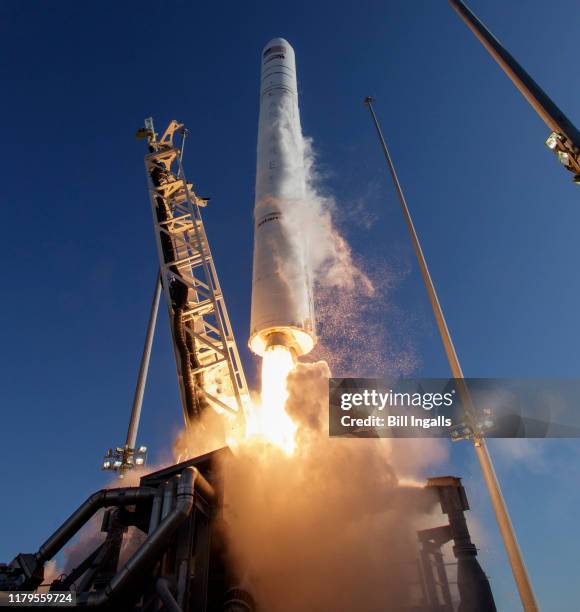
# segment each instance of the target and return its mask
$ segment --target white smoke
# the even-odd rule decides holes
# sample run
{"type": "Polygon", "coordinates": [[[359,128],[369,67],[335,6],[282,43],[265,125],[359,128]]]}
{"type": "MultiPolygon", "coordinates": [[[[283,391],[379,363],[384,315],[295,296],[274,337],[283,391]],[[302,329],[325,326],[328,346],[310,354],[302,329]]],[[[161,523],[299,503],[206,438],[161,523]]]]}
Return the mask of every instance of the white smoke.
{"type": "MultiPolygon", "coordinates": [[[[303,172],[299,179],[304,182],[302,189],[304,197],[293,201],[291,206],[285,208],[282,221],[296,251],[296,257],[304,261],[315,283],[324,288],[338,288],[350,291],[354,290],[369,297],[374,294],[374,286],[369,278],[354,261],[350,246],[336,228],[332,218],[337,205],[333,196],[323,194],[320,186],[321,178],[316,169],[316,159],[312,139],[303,137],[297,147],[293,141],[285,149],[294,151],[303,158],[294,166],[303,172]]],[[[280,130],[280,136],[294,139],[293,133],[300,132],[299,124],[292,129],[280,130]]],[[[286,119],[289,123],[299,120],[291,116],[286,119]]],[[[293,182],[297,180],[296,176],[287,178],[293,182]]]]}
{"type": "Polygon", "coordinates": [[[41,593],[45,592],[49,592],[50,587],[51,583],[62,575],[62,571],[58,567],[56,560],[49,560],[44,566],[44,576],[42,584],[37,588],[37,592],[41,593]]]}
{"type": "MultiPolygon", "coordinates": [[[[428,518],[434,506],[417,485],[400,487],[393,463],[416,470],[418,466],[435,463],[441,457],[439,444],[424,440],[417,457],[409,457],[407,447],[385,439],[335,439],[328,436],[328,379],[330,372],[325,362],[299,364],[289,377],[287,411],[298,427],[295,453],[290,456],[273,446],[251,441],[237,449],[235,457],[225,461],[224,470],[226,505],[225,537],[230,561],[262,609],[274,612],[339,610],[343,612],[369,612],[373,610],[398,609],[413,602],[413,584],[417,584],[417,529],[435,523],[428,518]]],[[[435,524],[443,524],[444,518],[439,514],[435,524]]]]}
{"type": "MultiPolygon", "coordinates": [[[[409,375],[417,366],[417,359],[407,337],[403,348],[398,338],[406,335],[408,324],[405,315],[393,306],[388,294],[399,276],[384,262],[374,262],[371,267],[360,257],[354,255],[350,245],[336,223],[336,218],[341,217],[352,220],[350,203],[338,203],[323,187],[312,139],[302,135],[299,114],[295,100],[283,95],[276,102],[270,99],[269,104],[278,104],[273,112],[268,106],[269,120],[260,127],[269,131],[260,137],[263,149],[271,142],[276,142],[280,149],[279,157],[285,161],[278,168],[277,196],[284,202],[281,224],[288,247],[282,247],[283,257],[277,258],[278,246],[270,246],[282,278],[288,279],[288,287],[296,287],[291,280],[301,276],[300,268],[304,266],[313,286],[315,316],[319,338],[319,344],[307,359],[325,359],[336,376],[362,376],[409,375]],[[383,323],[387,312],[396,327],[387,329],[383,323]],[[341,207],[349,212],[341,215],[341,207]]],[[[371,222],[373,215],[364,209],[364,202],[359,200],[351,204],[357,209],[357,216],[371,222]]],[[[257,179],[257,202],[261,204],[265,189],[264,177],[257,179]]]]}

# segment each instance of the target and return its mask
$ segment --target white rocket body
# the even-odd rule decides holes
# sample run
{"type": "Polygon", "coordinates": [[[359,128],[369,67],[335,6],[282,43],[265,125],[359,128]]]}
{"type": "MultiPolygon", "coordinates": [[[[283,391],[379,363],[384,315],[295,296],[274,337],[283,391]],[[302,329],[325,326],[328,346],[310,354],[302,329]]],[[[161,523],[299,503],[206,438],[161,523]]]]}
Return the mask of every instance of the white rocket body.
{"type": "Polygon", "coordinates": [[[308,353],[315,345],[315,327],[311,279],[306,263],[306,248],[294,212],[304,205],[306,190],[303,143],[299,116],[295,59],[294,51],[287,41],[277,37],[267,44],[262,54],[260,105],[258,136],[256,186],[254,216],[254,245],[251,323],[249,346],[254,353],[262,355],[269,346],[281,344],[290,347],[298,356],[308,353]]]}

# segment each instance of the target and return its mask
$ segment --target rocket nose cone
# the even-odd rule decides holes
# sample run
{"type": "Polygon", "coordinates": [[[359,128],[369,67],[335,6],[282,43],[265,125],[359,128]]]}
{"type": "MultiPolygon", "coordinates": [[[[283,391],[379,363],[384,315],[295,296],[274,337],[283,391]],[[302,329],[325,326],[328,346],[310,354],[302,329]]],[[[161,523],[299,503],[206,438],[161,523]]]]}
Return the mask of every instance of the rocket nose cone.
{"type": "Polygon", "coordinates": [[[292,47],[289,42],[285,39],[280,37],[276,37],[276,38],[271,39],[265,46],[263,50],[265,52],[272,47],[276,47],[280,46],[285,47],[292,49],[292,47]]]}

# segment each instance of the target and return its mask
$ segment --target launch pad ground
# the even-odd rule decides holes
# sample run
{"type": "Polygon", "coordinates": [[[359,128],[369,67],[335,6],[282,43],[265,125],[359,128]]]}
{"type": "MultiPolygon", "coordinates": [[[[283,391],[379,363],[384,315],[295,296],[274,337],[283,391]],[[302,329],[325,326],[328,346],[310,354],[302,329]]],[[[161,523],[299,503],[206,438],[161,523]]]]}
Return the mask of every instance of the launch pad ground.
{"type": "MultiPolygon", "coordinates": [[[[72,592],[74,599],[73,608],[97,608],[110,610],[206,612],[260,612],[251,593],[251,580],[243,579],[227,555],[224,539],[224,483],[221,472],[222,461],[233,457],[231,451],[226,447],[143,476],[138,486],[101,490],[90,496],[35,553],[18,555],[10,564],[0,564],[0,590],[10,593],[33,592],[44,582],[45,564],[59,552],[99,510],[104,509],[101,530],[104,534],[102,542],[66,575],[61,575],[47,586],[49,592],[72,592]]],[[[443,525],[417,532],[417,582],[408,589],[414,593],[407,606],[397,608],[397,612],[452,612],[459,600],[466,610],[473,612],[494,611],[495,607],[488,580],[477,560],[477,550],[471,540],[464,514],[469,507],[460,478],[446,476],[428,479],[425,487],[414,489],[426,505],[439,504],[448,521],[443,525]],[[440,547],[453,540],[453,552],[457,561],[457,590],[453,587],[440,547]]]]}

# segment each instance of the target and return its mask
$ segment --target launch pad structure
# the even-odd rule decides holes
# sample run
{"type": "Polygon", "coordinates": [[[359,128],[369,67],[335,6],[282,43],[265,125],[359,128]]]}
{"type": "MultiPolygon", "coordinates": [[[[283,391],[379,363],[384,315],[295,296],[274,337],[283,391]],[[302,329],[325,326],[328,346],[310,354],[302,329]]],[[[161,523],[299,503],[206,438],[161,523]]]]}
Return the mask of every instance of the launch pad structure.
{"type": "Polygon", "coordinates": [[[149,151],[145,160],[153,222],[160,267],[153,300],[125,446],[109,450],[103,461],[103,469],[124,472],[144,462],[146,447],[136,448],[136,439],[158,308],[160,291],[164,294],[170,322],[180,395],[186,428],[197,422],[207,407],[223,417],[224,444],[230,431],[244,429],[244,406],[249,400],[248,387],[200,211],[209,201],[198,196],[187,181],[183,166],[183,155],[188,132],[184,125],[172,120],[159,140],[155,131],[153,119],[149,117],[137,132],[137,138],[146,138],[149,151]]]}
{"type": "MultiPolygon", "coordinates": [[[[33,554],[19,554],[9,565],[0,564],[0,591],[32,591],[44,584],[44,565],[57,554],[98,511],[102,512],[102,541],[81,560],[73,570],[46,585],[50,592],[70,592],[74,594],[74,609],[91,608],[135,612],[269,612],[256,606],[254,598],[229,560],[223,536],[224,483],[220,469],[221,462],[232,453],[227,447],[141,477],[140,486],[101,490],[90,496],[33,554]],[[128,559],[120,562],[124,540],[131,553],[128,559]]],[[[496,612],[489,582],[477,559],[477,549],[471,540],[464,514],[469,507],[464,489],[458,477],[430,478],[420,492],[428,504],[438,503],[447,520],[444,525],[418,532],[417,582],[409,586],[411,593],[408,605],[385,609],[391,612],[496,612]],[[441,546],[452,541],[456,561],[456,590],[449,577],[441,546]]]]}
{"type": "Polygon", "coordinates": [[[187,131],[182,124],[173,120],[158,141],[151,118],[146,123],[147,137],[150,152],[145,158],[145,165],[149,180],[149,190],[157,248],[160,264],[160,277],[172,327],[173,343],[186,425],[196,421],[206,407],[232,417],[240,427],[244,423],[244,402],[249,395],[243,370],[200,211],[207,201],[197,196],[186,179],[182,162],[187,131]],[[181,135],[180,147],[175,143],[176,135],[181,135]],[[229,403],[219,398],[229,397],[229,403]]]}

